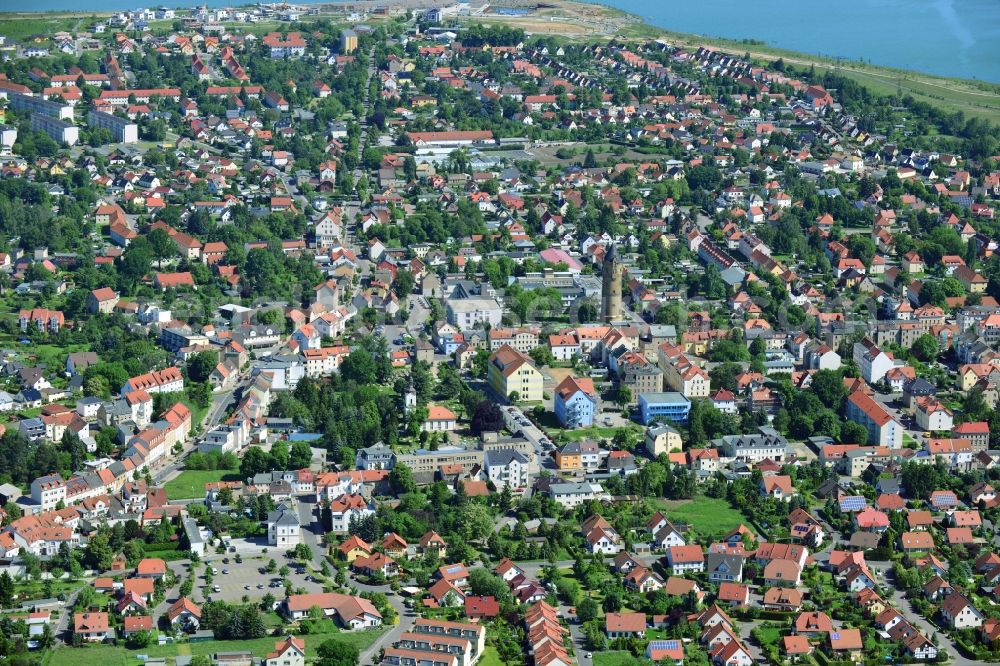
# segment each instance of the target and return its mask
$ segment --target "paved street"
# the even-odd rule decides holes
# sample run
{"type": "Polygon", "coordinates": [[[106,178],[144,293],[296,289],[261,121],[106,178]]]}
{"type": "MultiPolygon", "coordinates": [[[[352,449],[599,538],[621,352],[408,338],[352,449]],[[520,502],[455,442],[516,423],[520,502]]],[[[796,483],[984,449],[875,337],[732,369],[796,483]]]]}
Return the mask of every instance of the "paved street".
{"type": "Polygon", "coordinates": [[[389,591],[387,586],[379,587],[368,586],[352,580],[350,584],[357,588],[359,592],[368,591],[382,592],[388,595],[388,600],[397,613],[399,618],[398,624],[393,627],[361,654],[359,663],[365,665],[377,662],[376,657],[383,648],[389,647],[398,640],[401,635],[411,630],[417,618],[417,614],[413,610],[406,608],[400,596],[389,591]]]}
{"type": "Polygon", "coordinates": [[[302,537],[304,542],[309,546],[313,553],[313,562],[322,562],[326,555],[325,550],[322,544],[324,533],[317,514],[317,504],[309,502],[300,502],[298,506],[298,511],[302,537]]]}
{"type": "MultiPolygon", "coordinates": [[[[187,443],[178,455],[169,454],[161,460],[151,474],[155,484],[162,485],[174,478],[180,473],[184,459],[188,454],[197,449],[198,439],[193,439],[187,443]]],[[[245,386],[247,382],[241,382],[233,390],[220,392],[213,395],[212,402],[205,416],[202,426],[202,433],[206,432],[224,419],[238,392],[245,386]]]]}
{"type": "Polygon", "coordinates": [[[915,610],[909,600],[900,588],[891,567],[884,563],[872,563],[872,568],[879,572],[888,591],[885,597],[905,619],[920,630],[926,636],[936,635],[939,648],[947,651],[952,658],[952,663],[959,665],[981,663],[963,657],[955,644],[947,634],[932,624],[922,615],[915,610]]]}

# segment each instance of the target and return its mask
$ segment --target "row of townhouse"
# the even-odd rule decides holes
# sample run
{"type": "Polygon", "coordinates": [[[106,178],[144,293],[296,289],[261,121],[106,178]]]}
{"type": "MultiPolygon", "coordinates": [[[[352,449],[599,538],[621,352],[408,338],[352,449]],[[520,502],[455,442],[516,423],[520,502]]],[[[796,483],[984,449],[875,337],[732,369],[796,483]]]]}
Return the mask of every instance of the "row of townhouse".
{"type": "Polygon", "coordinates": [[[33,503],[28,508],[44,512],[54,509],[59,503],[70,504],[100,495],[117,492],[135,472],[144,470],[168,453],[176,444],[185,442],[190,434],[192,426],[190,409],[182,403],[177,403],[164,413],[163,417],[128,440],[127,447],[118,461],[108,461],[107,465],[98,469],[80,472],[65,481],[57,472],[37,478],[30,484],[30,496],[33,503]]]}
{"type": "Polygon", "coordinates": [[[444,620],[432,619],[418,619],[410,631],[403,632],[393,646],[384,650],[382,666],[472,666],[483,656],[485,648],[486,629],[483,625],[444,620]]]}

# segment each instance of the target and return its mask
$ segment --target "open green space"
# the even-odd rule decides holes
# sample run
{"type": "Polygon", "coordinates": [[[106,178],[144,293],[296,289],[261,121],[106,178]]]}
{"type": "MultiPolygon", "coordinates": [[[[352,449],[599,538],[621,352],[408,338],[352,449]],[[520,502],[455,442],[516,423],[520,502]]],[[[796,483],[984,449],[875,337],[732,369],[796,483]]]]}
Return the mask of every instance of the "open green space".
{"type": "Polygon", "coordinates": [[[702,535],[718,535],[726,533],[743,523],[747,522],[746,518],[737,510],[731,507],[725,499],[699,496],[689,500],[674,500],[656,499],[652,500],[655,507],[664,512],[669,520],[690,525],[691,529],[702,535]]]}
{"type": "Polygon", "coordinates": [[[190,409],[192,414],[191,421],[193,431],[196,433],[200,432],[201,425],[212,403],[203,407],[186,397],[187,394],[180,400],[190,409]]]}
{"type": "Polygon", "coordinates": [[[951,112],[962,111],[966,116],[982,118],[1000,124],[1000,95],[980,91],[960,89],[947,84],[924,80],[921,75],[912,76],[896,73],[890,70],[880,71],[876,68],[860,70],[817,65],[817,69],[829,70],[856,81],[875,93],[881,95],[893,95],[900,91],[905,95],[909,94],[916,99],[951,112]]]}
{"type": "Polygon", "coordinates": [[[500,658],[496,648],[491,646],[486,648],[479,662],[479,666],[506,666],[505,662],[500,658]]]}
{"type": "Polygon", "coordinates": [[[0,34],[14,40],[21,41],[37,35],[47,39],[56,32],[80,30],[86,29],[95,22],[82,17],[62,16],[49,16],[34,14],[25,17],[9,14],[0,14],[0,34]]]}
{"type": "Polygon", "coordinates": [[[549,437],[554,439],[558,438],[570,441],[578,441],[587,439],[599,441],[603,439],[610,440],[621,430],[631,430],[637,438],[642,436],[642,428],[634,424],[618,427],[610,427],[596,426],[567,430],[558,429],[558,425],[549,430],[549,422],[544,419],[551,416],[551,421],[555,422],[555,417],[547,412],[544,416],[542,422],[548,432],[549,437]]]}
{"type": "Polygon", "coordinates": [[[757,634],[761,643],[764,645],[777,645],[784,633],[783,628],[771,625],[762,625],[757,630],[757,634]]]}
{"type": "MultiPolygon", "coordinates": [[[[181,655],[209,655],[219,652],[250,651],[255,657],[263,657],[274,649],[274,644],[281,640],[281,636],[269,636],[257,639],[234,641],[211,641],[150,646],[140,650],[128,650],[124,647],[103,645],[79,647],[61,647],[50,652],[43,660],[43,666],[90,666],[97,664],[104,666],[123,666],[143,663],[135,655],[144,654],[151,658],[167,658],[170,665],[171,658],[181,655]]],[[[372,645],[385,630],[353,632],[333,631],[297,636],[305,640],[307,661],[314,657],[317,647],[327,640],[334,639],[355,645],[361,652],[372,645]]]]}
{"type": "Polygon", "coordinates": [[[647,666],[652,663],[648,660],[635,657],[630,653],[626,651],[606,651],[594,653],[593,658],[594,666],[647,666]]]}
{"type": "Polygon", "coordinates": [[[611,439],[621,430],[631,430],[641,435],[641,428],[630,426],[624,427],[592,427],[567,431],[563,434],[572,441],[587,439],[611,439]]]}
{"type": "MultiPolygon", "coordinates": [[[[15,583],[15,593],[19,601],[47,598],[44,581],[37,580],[20,580],[15,583]]],[[[60,594],[69,594],[85,585],[85,581],[65,579],[67,580],[53,580],[51,584],[51,596],[57,596],[60,594]]]]}
{"type": "Polygon", "coordinates": [[[178,499],[192,499],[204,497],[204,487],[206,483],[222,481],[236,481],[240,480],[238,473],[232,470],[186,470],[165,485],[167,495],[171,500],[178,499]]]}
{"type": "Polygon", "coordinates": [[[103,666],[124,666],[128,663],[127,652],[123,647],[104,645],[95,645],[77,648],[61,647],[49,652],[42,660],[43,666],[92,666],[97,663],[103,666]]]}
{"type": "MultiPolygon", "coordinates": [[[[23,344],[19,342],[25,335],[7,335],[0,335],[0,346],[14,350],[22,358],[37,364],[43,364],[48,368],[61,373],[64,369],[67,356],[71,353],[89,350],[87,344],[68,344],[64,346],[45,343],[36,344],[36,343],[23,344]]],[[[1,26],[0,34],[4,34],[1,26]]],[[[0,26],[4,25],[0,20],[0,26]]]]}

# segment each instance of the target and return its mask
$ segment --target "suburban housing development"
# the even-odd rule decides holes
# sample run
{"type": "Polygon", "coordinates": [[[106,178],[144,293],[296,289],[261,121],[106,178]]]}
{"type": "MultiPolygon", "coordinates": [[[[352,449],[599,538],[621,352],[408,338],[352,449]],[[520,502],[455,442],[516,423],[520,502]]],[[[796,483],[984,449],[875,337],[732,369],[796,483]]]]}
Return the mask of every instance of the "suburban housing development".
{"type": "Polygon", "coordinates": [[[21,17],[0,22],[0,664],[513,666],[1000,663],[1000,219],[1000,130],[985,121],[860,84],[846,72],[635,33],[565,37],[542,28],[557,17],[547,5],[367,3],[140,9],[73,17],[56,32],[33,32],[21,17]]]}

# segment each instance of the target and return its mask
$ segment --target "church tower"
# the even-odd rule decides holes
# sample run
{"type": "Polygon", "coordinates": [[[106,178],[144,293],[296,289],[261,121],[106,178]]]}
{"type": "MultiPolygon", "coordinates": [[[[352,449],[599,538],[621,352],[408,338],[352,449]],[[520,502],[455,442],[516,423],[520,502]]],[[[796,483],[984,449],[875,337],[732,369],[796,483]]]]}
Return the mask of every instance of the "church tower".
{"type": "Polygon", "coordinates": [[[623,268],[616,245],[612,245],[607,250],[604,257],[602,268],[602,288],[601,311],[601,321],[605,323],[611,323],[622,320],[622,286],[623,268]]]}
{"type": "Polygon", "coordinates": [[[404,414],[409,415],[417,406],[417,395],[412,383],[412,377],[410,383],[404,395],[404,414]]]}

